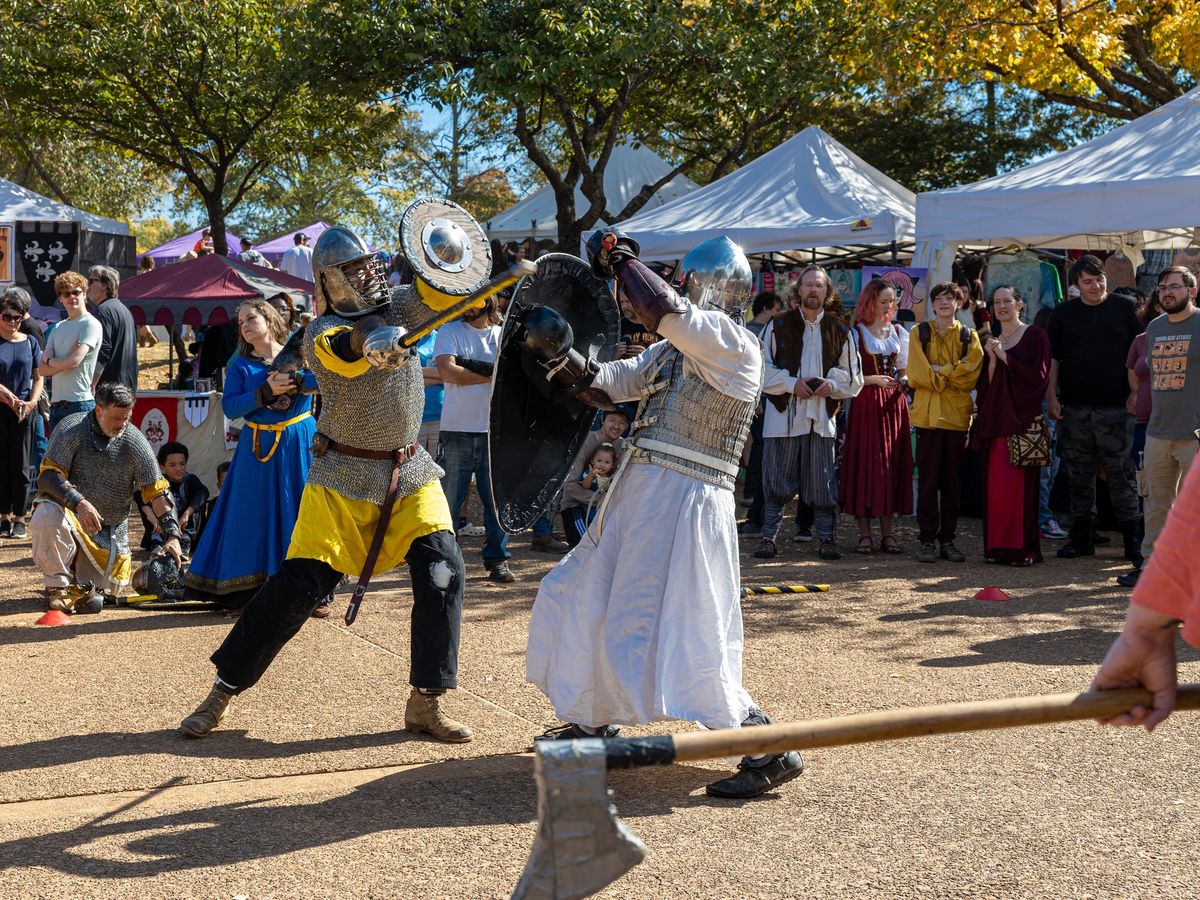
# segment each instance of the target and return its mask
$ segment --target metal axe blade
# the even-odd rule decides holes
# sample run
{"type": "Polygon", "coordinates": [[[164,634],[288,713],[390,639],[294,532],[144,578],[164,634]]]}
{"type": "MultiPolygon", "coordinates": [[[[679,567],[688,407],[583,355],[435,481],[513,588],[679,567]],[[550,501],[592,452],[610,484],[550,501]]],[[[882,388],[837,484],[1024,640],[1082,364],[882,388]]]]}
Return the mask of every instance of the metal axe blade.
{"type": "Polygon", "coordinates": [[[576,741],[538,742],[535,769],[538,797],[538,832],[524,872],[512,896],[517,900],[558,900],[587,897],[611,883],[645,858],[645,846],[617,817],[607,785],[607,756],[604,739],[592,739],[576,741]]]}
{"type": "MultiPolygon", "coordinates": [[[[537,783],[539,828],[532,853],[513,897],[522,900],[571,900],[597,892],[643,860],[646,846],[618,820],[607,786],[605,771],[723,757],[767,754],[921,736],[1007,728],[1076,720],[1112,718],[1137,706],[1152,706],[1151,693],[1140,688],[960,703],[876,712],[831,719],[641,738],[547,742],[536,744],[535,778],[537,783]]],[[[1178,686],[1176,710],[1200,709],[1200,683],[1178,686]]]]}

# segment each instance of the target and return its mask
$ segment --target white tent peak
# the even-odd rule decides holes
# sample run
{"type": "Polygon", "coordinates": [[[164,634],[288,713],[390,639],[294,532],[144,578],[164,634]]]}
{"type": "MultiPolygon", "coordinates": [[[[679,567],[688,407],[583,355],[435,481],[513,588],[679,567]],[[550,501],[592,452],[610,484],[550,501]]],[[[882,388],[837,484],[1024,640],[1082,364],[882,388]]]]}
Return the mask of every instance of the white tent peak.
{"type": "MultiPolygon", "coordinates": [[[[1012,242],[1033,246],[1068,248],[1142,248],[1165,247],[1190,240],[1190,229],[1200,221],[1196,200],[1200,187],[1200,161],[1195,136],[1200,127],[1200,92],[1198,88],[1122,126],[1068,150],[1057,153],[1013,171],[971,184],[921,194],[918,198],[919,243],[1001,244],[1012,242]]],[[[923,253],[930,257],[932,250],[925,246],[923,253]]]]}
{"type": "MultiPolygon", "coordinates": [[[[675,168],[646,146],[636,143],[623,143],[614,147],[604,171],[604,187],[608,213],[614,217],[646,184],[653,184],[675,168]]],[[[520,240],[531,237],[548,240],[557,240],[557,203],[552,189],[546,184],[513,206],[491,218],[486,224],[487,236],[501,241],[520,240]]],[[[679,173],[647,201],[642,210],[653,209],[697,189],[696,183],[686,176],[679,173]]],[[[575,190],[576,214],[586,210],[590,204],[580,189],[575,190]]]]}
{"type": "Polygon", "coordinates": [[[0,178],[0,221],[11,223],[18,221],[51,221],[78,222],[82,228],[97,232],[118,235],[129,235],[129,227],[126,223],[100,216],[47,197],[16,183],[0,178]]]}
{"type": "Polygon", "coordinates": [[[722,235],[730,237],[748,254],[816,247],[881,244],[913,240],[915,194],[870,165],[815,125],[809,127],[728,175],[674,202],[633,217],[620,228],[640,242],[643,258],[666,260],[679,258],[703,240],[722,235]]]}

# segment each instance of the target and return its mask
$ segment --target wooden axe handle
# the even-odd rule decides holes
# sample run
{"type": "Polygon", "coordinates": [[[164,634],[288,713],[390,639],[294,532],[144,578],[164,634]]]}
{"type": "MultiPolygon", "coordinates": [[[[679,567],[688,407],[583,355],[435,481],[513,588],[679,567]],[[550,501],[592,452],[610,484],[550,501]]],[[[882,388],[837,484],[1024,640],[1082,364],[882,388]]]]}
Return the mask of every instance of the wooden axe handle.
{"type": "MultiPolygon", "coordinates": [[[[1087,719],[1105,719],[1128,711],[1135,706],[1151,706],[1151,694],[1143,689],[1123,689],[1077,694],[1064,694],[959,703],[874,712],[830,719],[673,735],[675,762],[734,756],[773,754],[788,751],[941,734],[996,729],[1087,719]]],[[[1185,684],[1178,687],[1176,710],[1200,709],[1200,684],[1185,684]]]]}

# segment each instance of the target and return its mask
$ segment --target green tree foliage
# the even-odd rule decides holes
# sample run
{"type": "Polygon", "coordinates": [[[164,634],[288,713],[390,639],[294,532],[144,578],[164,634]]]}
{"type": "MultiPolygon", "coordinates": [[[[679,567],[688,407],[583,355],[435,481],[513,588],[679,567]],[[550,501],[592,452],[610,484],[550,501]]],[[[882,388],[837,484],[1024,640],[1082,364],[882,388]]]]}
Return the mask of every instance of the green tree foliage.
{"type": "Polygon", "coordinates": [[[140,211],[156,201],[167,188],[168,182],[157,167],[144,162],[129,152],[98,146],[77,138],[51,123],[35,127],[20,124],[12,115],[0,123],[0,176],[59,201],[110,218],[129,221],[140,211]]]}
{"type": "Polygon", "coordinates": [[[873,15],[863,21],[863,36],[868,45],[886,48],[887,52],[845,57],[844,63],[869,77],[883,75],[893,87],[928,80],[959,80],[971,82],[984,78],[1036,92],[1045,99],[1104,116],[1132,120],[1177,97],[1196,83],[1200,72],[1200,4],[1191,0],[910,0],[882,0],[872,5],[873,15]]]}
{"type": "MultiPolygon", "coordinates": [[[[265,0],[194,0],[148,3],[137,0],[57,0],[53,3],[14,3],[0,7],[0,43],[6,55],[0,95],[20,116],[54,120],[85,140],[121,150],[178,177],[205,210],[218,252],[225,252],[225,221],[276,161],[299,155],[315,158],[336,152],[351,157],[391,127],[398,110],[365,88],[336,80],[337,62],[328,55],[337,43],[326,38],[339,14],[337,3],[265,0]]],[[[393,54],[393,67],[403,55],[393,54]]]]}

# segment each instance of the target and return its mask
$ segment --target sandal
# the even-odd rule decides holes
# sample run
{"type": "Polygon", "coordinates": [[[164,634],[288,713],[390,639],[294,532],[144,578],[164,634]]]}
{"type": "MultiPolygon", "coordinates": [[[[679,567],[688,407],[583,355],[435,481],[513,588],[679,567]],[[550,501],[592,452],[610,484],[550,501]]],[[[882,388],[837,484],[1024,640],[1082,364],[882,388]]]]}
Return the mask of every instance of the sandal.
{"type": "Polygon", "coordinates": [[[898,539],[894,535],[888,534],[881,539],[881,549],[885,552],[892,554],[902,554],[904,551],[898,539]]]}
{"type": "Polygon", "coordinates": [[[872,540],[870,536],[861,536],[855,552],[862,554],[870,554],[874,552],[872,540]]]}

